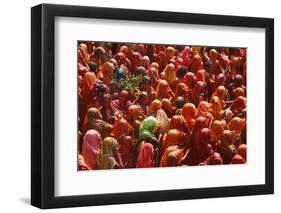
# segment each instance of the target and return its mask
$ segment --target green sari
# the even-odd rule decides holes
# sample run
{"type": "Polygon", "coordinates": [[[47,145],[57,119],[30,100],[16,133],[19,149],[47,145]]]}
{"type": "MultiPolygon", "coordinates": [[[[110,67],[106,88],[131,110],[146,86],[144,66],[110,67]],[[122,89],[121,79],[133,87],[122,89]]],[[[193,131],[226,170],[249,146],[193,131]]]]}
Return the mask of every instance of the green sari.
{"type": "Polygon", "coordinates": [[[117,162],[115,158],[115,151],[117,148],[119,144],[118,145],[118,141],[111,137],[107,137],[103,140],[100,153],[98,157],[97,166],[98,169],[112,169],[116,166],[117,162]]]}
{"type": "Polygon", "coordinates": [[[158,122],[156,118],[152,116],[150,116],[143,120],[140,126],[139,132],[138,145],[144,140],[148,137],[151,136],[155,137],[154,133],[153,132],[157,127],[158,126],[158,122]]]}

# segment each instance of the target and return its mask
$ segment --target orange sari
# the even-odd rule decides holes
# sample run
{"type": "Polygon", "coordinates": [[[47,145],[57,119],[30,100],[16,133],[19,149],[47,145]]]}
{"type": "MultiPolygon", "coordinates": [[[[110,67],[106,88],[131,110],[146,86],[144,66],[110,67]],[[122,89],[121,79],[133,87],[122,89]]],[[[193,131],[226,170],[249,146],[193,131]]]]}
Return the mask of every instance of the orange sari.
{"type": "Polygon", "coordinates": [[[187,128],[188,126],[189,131],[193,131],[192,130],[194,126],[195,120],[197,114],[197,110],[194,104],[190,103],[186,103],[183,107],[182,112],[182,114],[185,119],[187,123],[187,128]]]}
{"type": "Polygon", "coordinates": [[[175,166],[179,166],[181,162],[181,160],[183,156],[183,149],[178,149],[180,148],[176,145],[172,146],[169,146],[165,151],[161,159],[160,163],[160,167],[166,167],[175,166]]]}

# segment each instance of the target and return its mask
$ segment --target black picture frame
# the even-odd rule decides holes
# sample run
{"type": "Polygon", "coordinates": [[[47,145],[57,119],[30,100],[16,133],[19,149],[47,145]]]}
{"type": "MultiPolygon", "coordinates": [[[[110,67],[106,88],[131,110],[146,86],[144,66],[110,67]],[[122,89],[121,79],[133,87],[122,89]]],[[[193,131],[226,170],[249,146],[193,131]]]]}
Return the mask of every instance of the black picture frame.
{"type": "Polygon", "coordinates": [[[274,19],[249,17],[216,15],[170,12],[123,9],[119,9],[96,7],[56,5],[50,4],[42,4],[31,8],[31,122],[31,204],[43,209],[50,208],[69,207],[127,203],[146,202],[191,199],[206,198],[268,194],[274,193],[274,19]],[[265,42],[266,46],[265,51],[265,92],[266,96],[265,119],[265,184],[257,185],[216,187],[212,188],[185,189],[121,193],[89,195],[78,195],[56,197],[54,194],[55,184],[54,179],[55,175],[54,166],[54,131],[55,114],[54,59],[54,21],[57,16],[69,17],[92,18],[141,21],[208,25],[231,26],[257,28],[261,28],[265,29],[266,35],[265,42]]]}

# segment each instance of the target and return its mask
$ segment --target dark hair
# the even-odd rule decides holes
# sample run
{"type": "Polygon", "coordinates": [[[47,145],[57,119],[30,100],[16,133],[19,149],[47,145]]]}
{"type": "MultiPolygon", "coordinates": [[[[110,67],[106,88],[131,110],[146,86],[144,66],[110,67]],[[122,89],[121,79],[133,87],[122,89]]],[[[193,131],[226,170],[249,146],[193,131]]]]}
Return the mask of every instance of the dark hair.
{"type": "Polygon", "coordinates": [[[176,76],[181,79],[184,78],[184,77],[188,70],[186,66],[181,66],[183,65],[179,66],[178,70],[177,68],[176,76]]]}
{"type": "Polygon", "coordinates": [[[92,72],[96,72],[96,71],[98,67],[99,66],[95,63],[91,61],[88,63],[91,73],[92,72]]]}
{"type": "Polygon", "coordinates": [[[147,84],[151,84],[151,78],[148,76],[144,76],[142,82],[142,83],[147,84]]]}
{"type": "Polygon", "coordinates": [[[158,139],[154,136],[148,136],[145,140],[146,143],[151,143],[155,149],[156,148],[159,147],[158,139]]]}
{"type": "Polygon", "coordinates": [[[97,85],[98,94],[99,93],[108,93],[109,92],[109,88],[103,83],[101,83],[97,85]]]}
{"type": "Polygon", "coordinates": [[[183,108],[183,107],[186,102],[186,101],[182,96],[178,96],[180,97],[177,97],[176,101],[176,105],[177,109],[179,109],[183,108]]]}

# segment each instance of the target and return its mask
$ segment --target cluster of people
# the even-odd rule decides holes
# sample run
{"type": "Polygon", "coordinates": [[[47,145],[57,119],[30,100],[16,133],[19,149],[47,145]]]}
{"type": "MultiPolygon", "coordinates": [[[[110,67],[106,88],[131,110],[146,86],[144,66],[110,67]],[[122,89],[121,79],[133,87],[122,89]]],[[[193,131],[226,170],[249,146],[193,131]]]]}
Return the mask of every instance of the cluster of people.
{"type": "Polygon", "coordinates": [[[246,154],[247,147],[246,134],[246,107],[247,103],[246,94],[246,70],[247,48],[234,48],[152,44],[79,41],[78,46],[78,102],[79,106],[78,119],[78,170],[85,170],[188,166],[202,165],[236,164],[245,164],[247,159],[246,154]]]}

